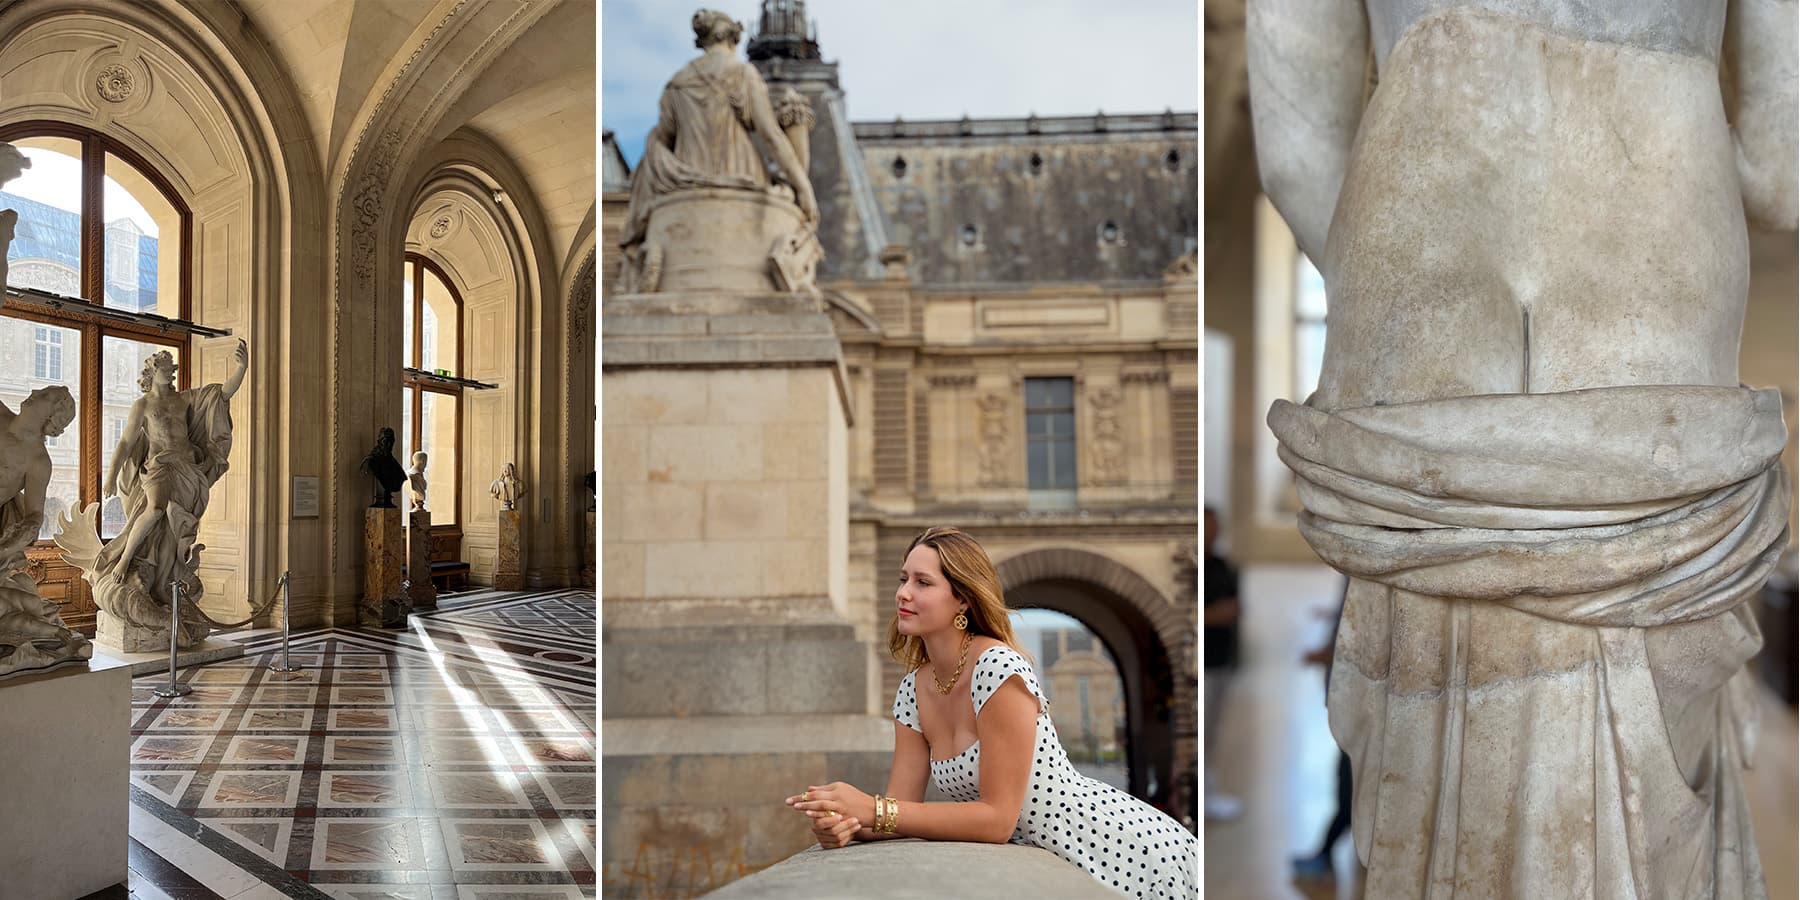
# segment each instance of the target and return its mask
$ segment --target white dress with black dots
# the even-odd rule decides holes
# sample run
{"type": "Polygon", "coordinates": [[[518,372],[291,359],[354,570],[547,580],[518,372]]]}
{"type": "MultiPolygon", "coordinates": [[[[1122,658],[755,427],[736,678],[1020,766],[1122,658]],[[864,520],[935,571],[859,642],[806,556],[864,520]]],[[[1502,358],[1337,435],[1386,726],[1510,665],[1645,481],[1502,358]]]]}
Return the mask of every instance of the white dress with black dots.
{"type": "MultiPolygon", "coordinates": [[[[1080,774],[1069,761],[1058,738],[1033,669],[1023,656],[1004,646],[994,646],[979,655],[971,681],[971,699],[977,716],[985,702],[1008,679],[1016,675],[1041,703],[1030,780],[1010,842],[1045,848],[1080,867],[1101,882],[1131,897],[1149,900],[1190,900],[1198,894],[1198,850],[1195,836],[1162,812],[1120,790],[1080,774]]],[[[979,800],[979,740],[954,758],[930,761],[932,779],[949,800],[961,803],[979,800]]],[[[892,709],[896,721],[921,733],[915,691],[915,672],[903,678],[892,709]]]]}

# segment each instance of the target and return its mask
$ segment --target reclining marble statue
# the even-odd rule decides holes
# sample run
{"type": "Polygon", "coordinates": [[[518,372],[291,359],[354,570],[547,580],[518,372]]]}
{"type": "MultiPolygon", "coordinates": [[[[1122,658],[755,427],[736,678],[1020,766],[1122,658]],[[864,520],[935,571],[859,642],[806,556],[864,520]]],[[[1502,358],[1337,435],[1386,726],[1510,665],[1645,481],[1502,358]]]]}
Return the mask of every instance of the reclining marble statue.
{"type": "Polygon", "coordinates": [[[1744,665],[1762,640],[1749,605],[1787,542],[1789,483],[1778,459],[1786,438],[1778,392],[1740,387],[1737,366],[1749,274],[1746,223],[1795,229],[1795,2],[1784,0],[1681,2],[1504,0],[1250,0],[1246,30],[1253,126],[1265,190],[1325,279],[1329,326],[1318,390],[1301,405],[1278,401],[1267,416],[1301,496],[1300,531],[1322,559],[1351,577],[1329,690],[1330,729],[1353,760],[1353,834],[1370,898],[1762,898],[1766,894],[1741,781],[1755,732],[1755,694],[1744,665]],[[1721,58],[1735,65],[1734,91],[1721,92],[1721,58]],[[1371,55],[1377,84],[1363,105],[1371,55]]]}
{"type": "Polygon", "coordinates": [[[66,561],[82,570],[99,608],[98,638],[129,653],[167,649],[172,582],[180,581],[183,593],[177,645],[187,648],[204,639],[214,627],[236,627],[212,619],[199,608],[205,590],[198,575],[199,557],[205,545],[197,542],[199,524],[207,509],[211,488],[227,470],[232,440],[231,400],[242,384],[248,365],[248,346],[240,339],[234,353],[235,368],[224,382],[187,390],[175,389],[176,362],[168,351],[159,351],[144,360],[139,386],[143,394],[133,405],[104,480],[103,497],[121,496],[127,521],[119,537],[102,545],[97,526],[99,503],[90,504],[76,519],[64,519],[56,539],[66,561]]]}
{"type": "Polygon", "coordinates": [[[92,657],[92,645],[86,638],[63,625],[57,605],[41,596],[34,580],[24,571],[27,565],[25,550],[38,538],[43,525],[47,491],[53,463],[45,447],[45,438],[60,435],[76,416],[76,403],[67,388],[59,385],[34,389],[15,412],[0,402],[0,678],[42,671],[66,665],[78,664],[92,657]]]}
{"type": "Polygon", "coordinates": [[[665,86],[659,104],[659,119],[646,140],[644,154],[633,176],[627,218],[619,244],[623,253],[618,291],[625,294],[691,290],[736,290],[811,294],[822,251],[817,239],[818,208],[806,169],[809,131],[815,119],[804,98],[784,95],[778,109],[757,69],[734,55],[743,26],[721,11],[701,10],[692,17],[695,44],[705,52],[682,68],[665,86]]]}

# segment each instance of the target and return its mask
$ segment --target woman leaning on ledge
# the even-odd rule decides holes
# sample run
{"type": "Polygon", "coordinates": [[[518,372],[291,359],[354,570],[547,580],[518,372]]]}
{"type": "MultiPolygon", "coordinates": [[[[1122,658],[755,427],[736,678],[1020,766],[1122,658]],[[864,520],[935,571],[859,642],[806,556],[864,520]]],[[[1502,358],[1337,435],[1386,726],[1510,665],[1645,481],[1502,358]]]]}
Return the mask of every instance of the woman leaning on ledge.
{"type": "Polygon", "coordinates": [[[904,559],[895,596],[896,615],[889,629],[889,652],[912,671],[902,680],[894,701],[895,751],[886,794],[873,797],[843,782],[811,787],[785,802],[812,818],[813,833],[823,848],[902,836],[934,840],[1023,844],[1047,849],[1080,867],[1102,883],[1135,898],[1191,898],[1197,892],[1197,841],[1193,834],[1149,804],[1077,772],[1062,749],[1031,663],[1016,646],[997,574],[981,545],[953,527],[932,527],[913,540],[904,559]],[[923,803],[928,777],[951,802],[923,803]],[[930,680],[923,691],[916,687],[921,671],[930,680]]]}

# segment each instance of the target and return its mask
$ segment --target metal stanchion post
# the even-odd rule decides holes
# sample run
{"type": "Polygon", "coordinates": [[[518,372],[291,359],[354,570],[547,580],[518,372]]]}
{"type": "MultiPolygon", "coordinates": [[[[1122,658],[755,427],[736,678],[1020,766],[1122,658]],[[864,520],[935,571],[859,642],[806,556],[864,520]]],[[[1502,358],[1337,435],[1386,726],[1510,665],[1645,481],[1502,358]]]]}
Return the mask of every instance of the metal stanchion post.
{"type": "Polygon", "coordinates": [[[169,664],[169,685],[157,688],[153,692],[157,697],[174,698],[190,694],[193,690],[188,684],[177,682],[177,643],[180,630],[179,621],[179,614],[181,595],[181,583],[174,580],[171,584],[169,664]]]}
{"type": "Polygon", "coordinates": [[[290,582],[290,572],[284,571],[281,577],[281,583],[283,607],[283,635],[281,661],[279,665],[270,666],[272,671],[281,672],[293,672],[302,668],[291,663],[289,652],[290,628],[290,603],[291,599],[290,582]]]}

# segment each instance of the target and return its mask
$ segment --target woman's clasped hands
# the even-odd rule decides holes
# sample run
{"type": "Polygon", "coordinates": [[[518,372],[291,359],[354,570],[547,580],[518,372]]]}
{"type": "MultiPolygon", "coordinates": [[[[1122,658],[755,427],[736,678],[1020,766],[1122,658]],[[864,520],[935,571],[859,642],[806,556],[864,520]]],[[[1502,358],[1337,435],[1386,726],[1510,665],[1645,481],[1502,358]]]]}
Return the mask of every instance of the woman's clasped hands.
{"type": "Polygon", "coordinates": [[[855,840],[864,823],[874,819],[874,797],[840,781],[821,786],[810,786],[801,794],[787,797],[784,803],[810,817],[812,834],[824,850],[840,848],[855,840]]]}

